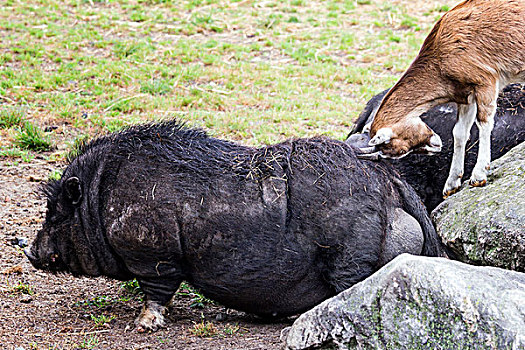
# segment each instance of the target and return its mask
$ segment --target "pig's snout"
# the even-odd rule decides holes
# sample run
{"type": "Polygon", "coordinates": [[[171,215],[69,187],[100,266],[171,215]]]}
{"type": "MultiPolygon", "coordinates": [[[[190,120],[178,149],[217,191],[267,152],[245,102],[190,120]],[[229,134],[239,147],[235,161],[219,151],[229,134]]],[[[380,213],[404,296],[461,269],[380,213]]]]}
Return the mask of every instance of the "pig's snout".
{"type": "Polygon", "coordinates": [[[25,248],[23,251],[26,256],[30,261],[32,264],[36,259],[36,258],[32,253],[30,248],[25,248]]]}

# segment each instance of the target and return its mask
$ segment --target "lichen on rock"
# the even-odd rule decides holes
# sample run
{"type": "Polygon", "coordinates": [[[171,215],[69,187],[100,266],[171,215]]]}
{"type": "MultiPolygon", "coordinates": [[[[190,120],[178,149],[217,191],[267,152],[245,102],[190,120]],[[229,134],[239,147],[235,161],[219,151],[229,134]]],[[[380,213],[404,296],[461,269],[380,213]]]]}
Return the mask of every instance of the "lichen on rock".
{"type": "Polygon", "coordinates": [[[414,256],[403,253],[372,276],[300,316],[283,336],[287,349],[377,349],[520,349],[525,347],[525,294],[525,274],[492,267],[479,267],[445,259],[414,256]]]}
{"type": "Polygon", "coordinates": [[[441,203],[432,213],[432,218],[438,232],[443,241],[456,255],[459,260],[476,265],[488,265],[521,271],[525,271],[525,142],[514,148],[501,158],[491,163],[491,169],[486,187],[470,187],[464,186],[462,190],[441,203]]]}

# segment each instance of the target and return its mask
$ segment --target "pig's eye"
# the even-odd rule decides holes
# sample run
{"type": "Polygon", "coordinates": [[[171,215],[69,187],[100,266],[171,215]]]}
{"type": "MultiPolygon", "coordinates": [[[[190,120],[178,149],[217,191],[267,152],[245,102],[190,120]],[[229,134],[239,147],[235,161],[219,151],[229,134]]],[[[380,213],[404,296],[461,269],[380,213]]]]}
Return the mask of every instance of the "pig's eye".
{"type": "Polygon", "coordinates": [[[50,260],[53,264],[54,263],[58,260],[59,256],[59,255],[55,253],[56,254],[51,254],[50,256],[50,260]]]}

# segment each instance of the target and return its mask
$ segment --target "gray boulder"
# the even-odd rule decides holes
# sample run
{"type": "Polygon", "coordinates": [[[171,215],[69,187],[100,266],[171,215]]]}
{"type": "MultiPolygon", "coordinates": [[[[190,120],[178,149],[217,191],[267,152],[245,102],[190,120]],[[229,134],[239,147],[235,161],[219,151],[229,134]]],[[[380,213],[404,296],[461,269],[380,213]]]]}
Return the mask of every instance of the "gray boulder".
{"type": "Polygon", "coordinates": [[[370,277],[300,316],[291,327],[284,330],[282,336],[286,349],[308,349],[313,348],[338,349],[525,349],[525,274],[492,267],[478,267],[440,258],[420,257],[404,254],[392,261],[370,277]]]}
{"type": "Polygon", "coordinates": [[[441,203],[432,213],[432,218],[443,241],[456,255],[457,260],[477,265],[487,265],[516,270],[521,272],[525,271],[525,143],[521,143],[501,158],[491,163],[491,170],[487,185],[481,188],[464,186],[462,190],[441,203]]]}

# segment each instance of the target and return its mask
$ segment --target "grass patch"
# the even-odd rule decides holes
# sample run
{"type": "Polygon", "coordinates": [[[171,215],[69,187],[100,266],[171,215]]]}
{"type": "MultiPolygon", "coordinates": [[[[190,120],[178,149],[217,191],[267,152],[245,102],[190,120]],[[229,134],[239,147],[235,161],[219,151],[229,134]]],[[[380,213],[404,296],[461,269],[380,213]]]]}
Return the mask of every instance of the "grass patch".
{"type": "Polygon", "coordinates": [[[17,285],[13,286],[11,289],[12,292],[17,293],[29,295],[34,295],[35,293],[33,288],[31,285],[23,283],[24,282],[19,281],[17,285]]]}
{"type": "MultiPolygon", "coordinates": [[[[134,123],[176,117],[184,120],[189,125],[207,128],[212,135],[258,146],[281,141],[287,138],[320,135],[343,139],[368,99],[394,84],[414,58],[435,20],[453,5],[456,1],[406,1],[392,2],[364,0],[352,1],[308,1],[300,0],[260,2],[189,1],[181,2],[161,0],[127,1],[29,1],[9,2],[0,9],[0,26],[4,34],[0,46],[0,128],[20,131],[16,138],[3,140],[2,146],[16,146],[21,150],[46,151],[52,143],[60,149],[77,142],[76,135],[94,135],[115,131],[134,123]],[[62,124],[61,131],[47,135],[25,126],[25,121],[38,125],[62,124]]],[[[11,156],[19,158],[23,154],[12,151],[11,156]]]]}
{"type": "Polygon", "coordinates": [[[17,132],[15,136],[15,145],[23,149],[36,151],[39,152],[43,151],[47,151],[51,149],[51,142],[48,136],[44,135],[44,132],[37,126],[30,122],[26,121],[20,129],[17,129],[17,132]]]}
{"type": "Polygon", "coordinates": [[[104,295],[96,296],[86,300],[79,301],[74,303],[72,306],[82,308],[88,310],[110,310],[115,304],[122,303],[126,303],[130,301],[135,300],[141,302],[143,301],[143,294],[139,289],[135,289],[135,287],[124,287],[133,284],[129,282],[125,282],[122,284],[123,292],[118,295],[104,295]],[[134,288],[131,291],[127,288],[134,288]]]}
{"type": "Polygon", "coordinates": [[[157,80],[155,79],[150,81],[142,83],[141,84],[140,92],[149,94],[154,95],[164,95],[169,93],[173,90],[171,82],[166,80],[157,80]]]}
{"type": "Polygon", "coordinates": [[[25,107],[5,107],[0,109],[0,128],[9,128],[21,125],[25,117],[26,111],[25,107]]]}
{"type": "Polygon", "coordinates": [[[190,298],[191,302],[190,307],[195,308],[203,308],[207,305],[216,303],[213,300],[209,299],[204,296],[198,291],[185,282],[183,282],[179,288],[176,294],[179,296],[190,298]]]}
{"type": "Polygon", "coordinates": [[[237,324],[227,324],[224,328],[224,334],[228,336],[232,336],[241,332],[241,327],[237,324]]]}
{"type": "Polygon", "coordinates": [[[70,160],[76,157],[80,154],[81,149],[88,143],[89,139],[89,135],[85,134],[77,137],[69,144],[68,150],[66,153],[66,159],[70,159],[70,160]]]}
{"type": "Polygon", "coordinates": [[[111,315],[112,316],[108,316],[106,315],[102,314],[98,316],[92,315],[90,315],[91,320],[95,323],[95,327],[100,328],[106,326],[112,321],[115,319],[115,316],[111,315]]]}
{"type": "Polygon", "coordinates": [[[81,344],[74,344],[76,345],[81,349],[94,349],[98,347],[100,341],[98,335],[85,335],[83,339],[80,343],[81,344]]]}
{"type": "Polygon", "coordinates": [[[126,281],[121,284],[121,288],[125,290],[126,293],[135,296],[143,296],[143,293],[137,280],[133,278],[133,280],[126,281]]]}
{"type": "Polygon", "coordinates": [[[57,181],[61,179],[63,171],[61,170],[55,169],[49,174],[48,179],[50,181],[52,180],[57,181]]]}
{"type": "Polygon", "coordinates": [[[114,304],[118,299],[115,298],[110,296],[104,296],[106,295],[102,296],[97,296],[83,301],[77,302],[74,304],[75,306],[88,307],[92,307],[102,309],[104,309],[114,304]]]}
{"type": "Polygon", "coordinates": [[[23,157],[24,156],[28,154],[28,152],[20,149],[16,147],[1,147],[0,150],[0,157],[13,158],[23,157]]]}
{"type": "Polygon", "coordinates": [[[199,323],[193,322],[193,327],[189,329],[189,332],[193,335],[198,337],[207,338],[212,337],[218,335],[219,331],[215,325],[212,322],[203,320],[199,323]]]}

